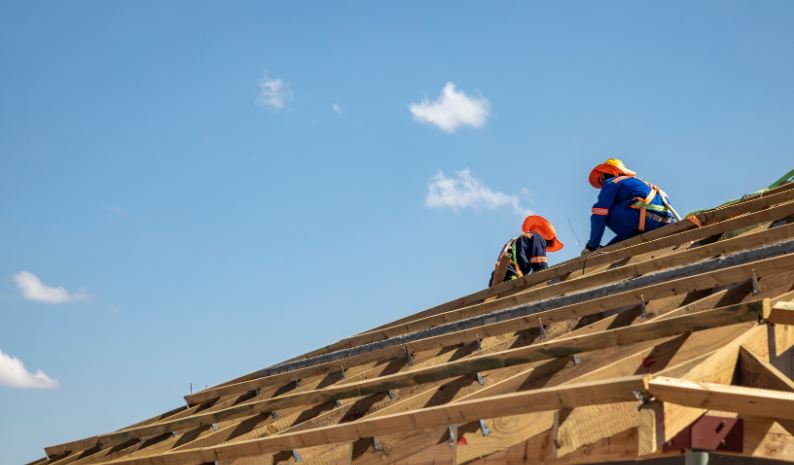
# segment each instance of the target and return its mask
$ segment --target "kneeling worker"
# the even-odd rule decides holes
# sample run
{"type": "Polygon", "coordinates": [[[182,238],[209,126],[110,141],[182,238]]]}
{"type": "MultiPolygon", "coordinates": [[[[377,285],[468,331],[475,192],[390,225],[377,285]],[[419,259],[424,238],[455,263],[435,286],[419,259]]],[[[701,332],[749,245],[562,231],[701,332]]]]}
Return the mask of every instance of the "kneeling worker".
{"type": "Polygon", "coordinates": [[[542,216],[532,215],[524,220],[522,228],[523,234],[509,241],[503,248],[496,265],[496,270],[492,272],[490,284],[491,286],[502,282],[512,280],[534,271],[538,271],[548,267],[546,253],[561,250],[564,246],[556,236],[555,228],[542,216]],[[499,262],[503,254],[507,254],[509,261],[504,279],[498,282],[494,282],[495,274],[499,268],[499,262]]]}
{"type": "Polygon", "coordinates": [[[656,186],[635,177],[636,173],[626,168],[620,160],[611,158],[593,169],[589,177],[590,185],[601,190],[597,202],[592,209],[590,238],[582,254],[599,249],[605,226],[617,235],[606,245],[611,245],[639,234],[656,229],[672,222],[674,211],[667,201],[666,194],[656,186]]]}

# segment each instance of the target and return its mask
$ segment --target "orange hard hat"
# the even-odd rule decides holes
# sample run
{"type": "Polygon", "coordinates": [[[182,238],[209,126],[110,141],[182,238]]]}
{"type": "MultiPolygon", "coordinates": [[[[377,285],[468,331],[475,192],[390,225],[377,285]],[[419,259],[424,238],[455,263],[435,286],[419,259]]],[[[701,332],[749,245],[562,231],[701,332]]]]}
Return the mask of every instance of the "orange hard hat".
{"type": "Polygon", "coordinates": [[[530,215],[524,221],[522,227],[522,232],[527,232],[531,231],[539,233],[547,242],[547,252],[552,252],[557,251],[563,248],[563,243],[557,238],[555,228],[544,218],[537,215],[530,215]]]}
{"type": "Polygon", "coordinates": [[[604,173],[611,174],[614,176],[619,176],[623,175],[625,176],[634,177],[636,173],[626,168],[622,161],[614,158],[609,158],[603,163],[595,167],[591,172],[589,176],[589,181],[592,186],[600,190],[604,182],[601,176],[604,173]]]}

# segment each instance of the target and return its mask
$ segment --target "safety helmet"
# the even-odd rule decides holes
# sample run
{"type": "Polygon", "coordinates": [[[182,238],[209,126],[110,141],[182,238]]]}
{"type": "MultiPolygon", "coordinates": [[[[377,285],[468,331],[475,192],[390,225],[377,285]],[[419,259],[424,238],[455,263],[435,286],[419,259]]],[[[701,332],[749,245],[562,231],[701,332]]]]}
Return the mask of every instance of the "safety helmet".
{"type": "Polygon", "coordinates": [[[522,227],[522,232],[535,232],[540,234],[547,242],[547,252],[552,252],[557,251],[563,248],[563,243],[557,238],[555,228],[544,218],[537,215],[529,215],[524,221],[522,227]]]}
{"type": "Polygon", "coordinates": [[[606,173],[615,176],[619,176],[623,175],[626,176],[633,177],[637,174],[635,172],[626,168],[622,161],[614,158],[609,158],[603,163],[595,167],[591,172],[589,176],[589,181],[592,186],[601,190],[604,180],[602,175],[606,173]]]}

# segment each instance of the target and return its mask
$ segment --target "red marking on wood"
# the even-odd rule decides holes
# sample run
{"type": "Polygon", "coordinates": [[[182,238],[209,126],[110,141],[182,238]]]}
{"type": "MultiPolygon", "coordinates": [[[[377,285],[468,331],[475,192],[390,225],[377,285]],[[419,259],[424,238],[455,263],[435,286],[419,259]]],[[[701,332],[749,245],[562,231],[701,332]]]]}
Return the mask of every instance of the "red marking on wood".
{"type": "Polygon", "coordinates": [[[763,347],[758,351],[758,355],[761,357],[766,359],[768,356],[770,351],[769,350],[769,341],[767,340],[765,341],[764,342],[763,347]]]}
{"type": "Polygon", "coordinates": [[[461,445],[463,446],[468,445],[468,443],[465,437],[458,438],[457,445],[461,445]]]}
{"type": "Polygon", "coordinates": [[[649,356],[641,358],[643,367],[645,369],[646,373],[650,373],[651,369],[652,366],[658,362],[655,358],[655,354],[659,352],[658,348],[657,350],[656,350],[652,353],[649,356]]]}

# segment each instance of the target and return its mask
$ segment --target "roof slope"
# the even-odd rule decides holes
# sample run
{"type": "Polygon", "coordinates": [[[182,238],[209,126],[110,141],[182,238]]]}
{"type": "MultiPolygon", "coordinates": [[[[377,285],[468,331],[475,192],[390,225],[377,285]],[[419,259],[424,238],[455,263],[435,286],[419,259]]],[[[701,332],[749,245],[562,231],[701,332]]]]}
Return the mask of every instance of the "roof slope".
{"type": "Polygon", "coordinates": [[[196,465],[213,462],[225,465],[345,465],[496,464],[536,462],[574,464],[677,455],[688,448],[794,461],[794,384],[791,380],[794,334],[794,184],[788,184],[597,251],[593,253],[438,306],[348,338],[305,355],[185,397],[187,405],[115,432],[46,448],[48,458],[33,463],[44,465],[124,464],[147,465],[196,465]]]}

